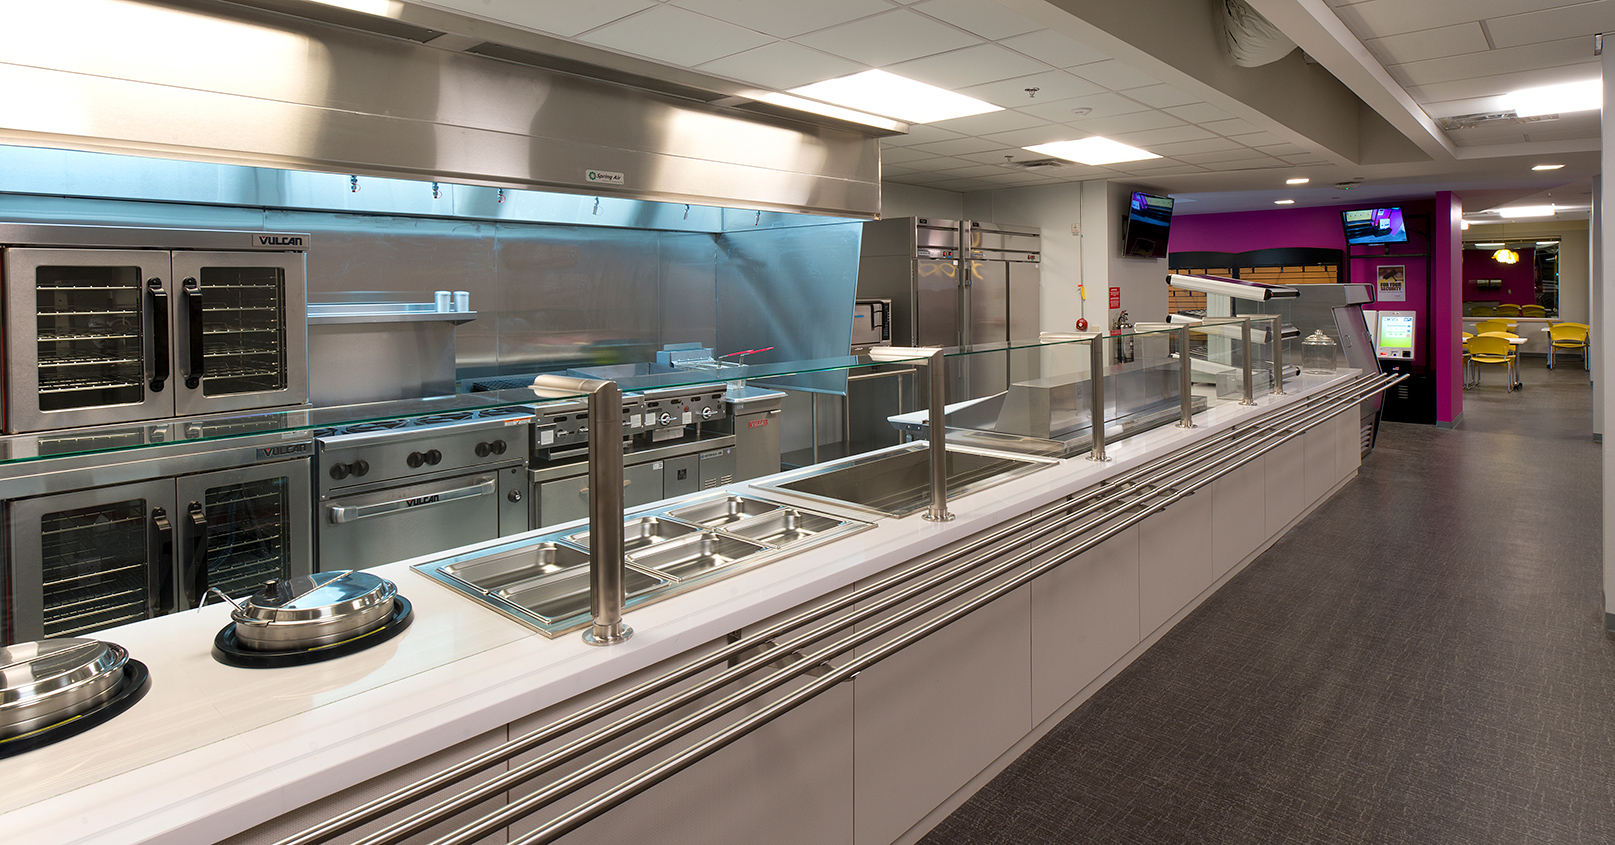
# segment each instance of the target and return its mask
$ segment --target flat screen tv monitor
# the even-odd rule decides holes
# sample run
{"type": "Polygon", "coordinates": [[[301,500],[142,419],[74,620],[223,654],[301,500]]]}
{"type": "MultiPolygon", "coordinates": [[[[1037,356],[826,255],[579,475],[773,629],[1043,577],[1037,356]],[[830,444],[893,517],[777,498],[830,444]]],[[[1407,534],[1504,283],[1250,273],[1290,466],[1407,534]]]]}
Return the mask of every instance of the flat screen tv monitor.
{"type": "Polygon", "coordinates": [[[1416,312],[1406,311],[1378,311],[1378,330],[1376,334],[1376,348],[1378,356],[1383,359],[1412,359],[1415,345],[1415,326],[1416,312]]]}
{"type": "Polygon", "coordinates": [[[1166,256],[1173,203],[1171,198],[1152,195],[1141,192],[1132,192],[1124,235],[1123,255],[1138,257],[1161,258],[1166,256]]]}
{"type": "Polygon", "coordinates": [[[1353,245],[1399,243],[1406,242],[1408,238],[1404,223],[1402,211],[1399,207],[1382,208],[1342,211],[1342,218],[1347,243],[1353,245]]]}

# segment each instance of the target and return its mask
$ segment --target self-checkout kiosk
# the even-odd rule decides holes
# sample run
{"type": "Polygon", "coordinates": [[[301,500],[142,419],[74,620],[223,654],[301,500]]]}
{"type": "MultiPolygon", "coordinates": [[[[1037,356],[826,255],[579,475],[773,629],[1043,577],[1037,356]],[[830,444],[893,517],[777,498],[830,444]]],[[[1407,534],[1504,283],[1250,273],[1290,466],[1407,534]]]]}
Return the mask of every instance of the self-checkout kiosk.
{"type": "Polygon", "coordinates": [[[1367,313],[1376,317],[1374,334],[1376,357],[1382,361],[1412,361],[1415,345],[1417,312],[1381,310],[1367,313]]]}

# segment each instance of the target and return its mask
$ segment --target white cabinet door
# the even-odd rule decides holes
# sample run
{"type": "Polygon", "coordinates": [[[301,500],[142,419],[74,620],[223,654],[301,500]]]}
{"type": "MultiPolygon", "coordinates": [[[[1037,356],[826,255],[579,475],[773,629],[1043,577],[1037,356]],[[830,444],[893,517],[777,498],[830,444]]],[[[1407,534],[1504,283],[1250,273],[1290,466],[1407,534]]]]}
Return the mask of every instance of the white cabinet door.
{"type": "Polygon", "coordinates": [[[1264,459],[1256,459],[1238,468],[1212,483],[1212,517],[1211,556],[1212,578],[1220,578],[1255,552],[1267,539],[1266,467],[1264,459]]]}
{"type": "Polygon", "coordinates": [[[1282,531],[1296,518],[1310,501],[1303,501],[1305,494],[1305,449],[1301,438],[1295,438],[1268,452],[1262,459],[1265,469],[1266,534],[1269,538],[1282,531]]]}
{"type": "Polygon", "coordinates": [[[921,640],[859,674],[854,682],[855,778],[855,841],[861,845],[887,845],[971,780],[1030,730],[1030,586],[1024,586],[921,640]]]}
{"type": "Polygon", "coordinates": [[[1130,528],[1035,580],[1031,585],[1032,645],[1032,724],[1040,724],[1140,642],[1138,527],[1130,528]]]}
{"type": "Polygon", "coordinates": [[[1213,495],[1210,486],[1184,498],[1139,525],[1139,573],[1140,639],[1148,636],[1201,594],[1213,581],[1211,562],[1206,546],[1212,535],[1213,495]]]}

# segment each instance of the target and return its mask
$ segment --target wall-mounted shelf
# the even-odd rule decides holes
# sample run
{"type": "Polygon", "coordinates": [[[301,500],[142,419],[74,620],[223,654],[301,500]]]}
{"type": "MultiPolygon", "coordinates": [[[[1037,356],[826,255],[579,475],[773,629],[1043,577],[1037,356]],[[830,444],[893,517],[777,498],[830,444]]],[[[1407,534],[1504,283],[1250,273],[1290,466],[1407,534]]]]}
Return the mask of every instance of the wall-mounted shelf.
{"type": "Polygon", "coordinates": [[[310,303],[307,307],[307,321],[309,325],[360,324],[364,323],[441,321],[458,325],[477,319],[477,311],[438,311],[433,303],[378,302],[374,303],[310,303]]]}

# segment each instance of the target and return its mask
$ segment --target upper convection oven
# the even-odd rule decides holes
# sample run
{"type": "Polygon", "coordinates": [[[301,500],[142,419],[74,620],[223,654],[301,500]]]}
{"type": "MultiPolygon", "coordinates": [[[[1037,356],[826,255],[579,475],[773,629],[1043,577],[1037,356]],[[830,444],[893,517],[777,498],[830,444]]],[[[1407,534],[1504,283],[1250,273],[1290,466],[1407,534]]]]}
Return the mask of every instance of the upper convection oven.
{"type": "Polygon", "coordinates": [[[300,405],[308,401],[305,263],[307,236],[241,232],[214,232],[0,224],[0,269],[5,287],[5,430],[12,433],[300,405]]]}

